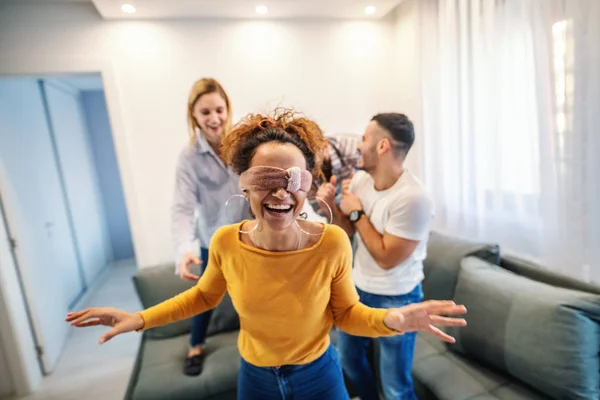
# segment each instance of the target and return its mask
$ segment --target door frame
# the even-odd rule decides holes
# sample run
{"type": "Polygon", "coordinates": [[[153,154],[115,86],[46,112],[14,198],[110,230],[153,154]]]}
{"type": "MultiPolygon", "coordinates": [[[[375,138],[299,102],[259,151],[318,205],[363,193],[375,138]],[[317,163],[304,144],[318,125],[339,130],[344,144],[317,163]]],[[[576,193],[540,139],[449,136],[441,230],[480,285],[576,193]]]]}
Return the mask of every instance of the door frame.
{"type": "MultiPolygon", "coordinates": [[[[28,394],[30,390],[39,384],[43,378],[43,365],[39,356],[39,344],[34,329],[33,315],[30,311],[29,303],[25,294],[25,284],[15,256],[15,250],[11,242],[12,236],[8,229],[9,222],[7,213],[5,211],[6,196],[2,200],[2,207],[0,211],[0,236],[7,236],[0,244],[0,251],[8,253],[8,265],[4,266],[0,283],[0,320],[9,322],[5,324],[0,324],[0,338],[3,343],[8,363],[8,368],[12,379],[15,395],[19,396],[28,394]]],[[[6,195],[6,177],[4,166],[0,161],[0,191],[2,195],[6,195]]]]}
{"type": "MultiPolygon", "coordinates": [[[[35,77],[53,75],[88,73],[99,73],[102,79],[104,94],[112,132],[116,156],[120,174],[135,254],[144,254],[141,237],[142,223],[139,213],[133,175],[129,150],[129,136],[123,118],[117,79],[114,66],[109,59],[84,59],[69,57],[26,56],[4,60],[0,64],[0,78],[4,78],[29,76],[35,77]]],[[[40,364],[38,355],[36,351],[17,351],[24,346],[19,345],[19,336],[12,335],[2,335],[4,347],[13,349],[17,354],[9,360],[9,367],[14,380],[16,395],[25,395],[31,392],[41,382],[43,370],[40,364]],[[37,364],[39,369],[31,368],[37,364]]],[[[20,296],[10,299],[0,298],[0,305],[12,302],[18,302],[29,303],[27,294],[22,284],[19,289],[20,296]]],[[[10,310],[0,307],[0,320],[7,321],[13,321],[10,310]]],[[[29,330],[35,332],[35,319],[29,314],[29,330]]],[[[14,260],[18,274],[22,275],[23,267],[14,260]]],[[[31,341],[33,349],[37,349],[35,335],[31,341]]],[[[0,296],[7,296],[3,292],[0,286],[0,296]]],[[[4,215],[6,223],[9,224],[8,217],[4,215]]],[[[0,192],[2,188],[2,179],[0,179],[0,192]]]]}

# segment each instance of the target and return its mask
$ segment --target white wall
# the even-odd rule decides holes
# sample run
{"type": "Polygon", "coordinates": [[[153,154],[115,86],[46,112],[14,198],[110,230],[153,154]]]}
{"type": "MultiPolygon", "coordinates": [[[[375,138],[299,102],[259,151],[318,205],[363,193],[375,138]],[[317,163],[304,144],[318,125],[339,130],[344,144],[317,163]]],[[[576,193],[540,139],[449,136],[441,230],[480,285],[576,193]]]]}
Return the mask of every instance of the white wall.
{"type": "Polygon", "coordinates": [[[422,160],[423,154],[423,145],[425,138],[422,131],[422,107],[420,67],[419,39],[420,35],[419,0],[406,0],[399,5],[395,11],[394,19],[394,48],[393,52],[395,68],[393,72],[395,88],[398,94],[395,111],[404,113],[413,121],[415,128],[415,143],[408,156],[406,164],[408,168],[420,178],[424,177],[422,160]]]}
{"type": "Polygon", "coordinates": [[[87,128],[90,138],[98,175],[98,180],[102,195],[112,250],[115,261],[134,258],[134,253],[130,229],[118,167],[111,128],[104,94],[102,90],[82,91],[81,97],[87,128]]]}
{"type": "Polygon", "coordinates": [[[231,95],[236,119],[250,111],[267,110],[278,104],[291,105],[313,117],[329,132],[361,132],[372,115],[383,110],[399,110],[398,95],[391,83],[397,76],[392,59],[395,29],[393,21],[373,22],[209,22],[205,21],[129,22],[101,20],[90,3],[52,3],[29,5],[4,5],[0,12],[0,71],[22,72],[34,68],[28,60],[36,57],[55,72],[84,70],[95,61],[110,64],[110,83],[105,80],[107,97],[138,263],[143,267],[172,259],[169,216],[176,156],[186,141],[185,113],[188,90],[193,81],[203,76],[214,76],[222,82],[231,95]]]}

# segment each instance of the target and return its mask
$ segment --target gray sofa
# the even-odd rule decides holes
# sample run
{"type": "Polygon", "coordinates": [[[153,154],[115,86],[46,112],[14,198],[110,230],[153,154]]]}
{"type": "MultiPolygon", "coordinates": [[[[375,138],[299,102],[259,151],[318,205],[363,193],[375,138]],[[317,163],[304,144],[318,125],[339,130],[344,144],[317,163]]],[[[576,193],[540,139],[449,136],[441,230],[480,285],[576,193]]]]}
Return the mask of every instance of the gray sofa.
{"type": "MultiPolygon", "coordinates": [[[[418,335],[413,371],[416,392],[419,399],[472,400],[600,399],[600,288],[547,272],[538,266],[510,257],[501,257],[498,246],[471,242],[433,232],[429,242],[423,287],[426,299],[453,299],[468,306],[468,327],[450,331],[457,339],[456,345],[446,345],[428,335],[418,335]]],[[[125,399],[139,400],[162,399],[236,399],[236,382],[239,365],[239,354],[236,344],[239,321],[228,296],[213,313],[206,346],[207,353],[203,373],[197,377],[188,377],[182,374],[182,361],[187,350],[190,322],[184,321],[144,332],[136,363],[125,399]]],[[[139,270],[133,280],[143,307],[151,306],[192,286],[173,275],[173,264],[139,270]]],[[[378,354],[375,346],[370,357],[376,366],[378,354]]]]}

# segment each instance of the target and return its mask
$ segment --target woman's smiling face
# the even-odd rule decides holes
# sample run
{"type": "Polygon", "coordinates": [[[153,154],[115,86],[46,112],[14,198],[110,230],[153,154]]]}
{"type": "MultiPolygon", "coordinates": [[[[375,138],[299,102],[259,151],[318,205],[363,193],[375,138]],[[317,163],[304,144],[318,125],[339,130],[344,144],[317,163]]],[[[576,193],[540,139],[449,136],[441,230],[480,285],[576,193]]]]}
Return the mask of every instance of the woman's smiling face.
{"type": "MultiPolygon", "coordinates": [[[[279,231],[284,230],[291,226],[302,210],[306,197],[306,192],[300,190],[295,192],[288,192],[284,187],[270,190],[258,190],[248,189],[246,192],[252,211],[260,225],[267,226],[273,230],[279,231]]],[[[291,143],[269,142],[257,147],[250,164],[250,168],[259,166],[280,168],[286,170],[294,166],[306,171],[306,160],[301,150],[291,143]]]]}

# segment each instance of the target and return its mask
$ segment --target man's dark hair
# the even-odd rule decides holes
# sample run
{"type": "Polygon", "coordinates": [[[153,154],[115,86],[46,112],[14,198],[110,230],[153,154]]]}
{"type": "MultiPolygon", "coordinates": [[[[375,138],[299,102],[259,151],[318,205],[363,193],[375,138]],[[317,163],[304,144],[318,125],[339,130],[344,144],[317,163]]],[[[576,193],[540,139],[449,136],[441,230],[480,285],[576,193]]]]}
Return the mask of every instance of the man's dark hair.
{"type": "Polygon", "coordinates": [[[398,113],[381,113],[374,116],[371,120],[376,122],[389,133],[392,139],[392,144],[394,148],[396,155],[401,155],[406,156],[413,144],[415,139],[414,128],[413,124],[406,115],[398,113]]]}

